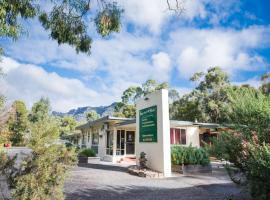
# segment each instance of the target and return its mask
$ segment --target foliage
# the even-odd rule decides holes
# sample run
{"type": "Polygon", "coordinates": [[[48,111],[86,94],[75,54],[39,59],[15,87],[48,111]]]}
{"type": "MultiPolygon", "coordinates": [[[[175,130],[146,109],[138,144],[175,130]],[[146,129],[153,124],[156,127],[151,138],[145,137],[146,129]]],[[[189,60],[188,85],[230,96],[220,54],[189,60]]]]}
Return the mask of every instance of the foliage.
{"type": "Polygon", "coordinates": [[[7,143],[11,142],[10,141],[11,135],[12,133],[6,128],[1,128],[0,133],[0,150],[2,145],[2,144],[7,143]]]}
{"type": "Polygon", "coordinates": [[[96,111],[91,111],[87,113],[86,116],[87,121],[93,121],[98,119],[99,117],[99,116],[96,111]]]}
{"type": "Polygon", "coordinates": [[[95,157],[96,155],[95,151],[89,148],[85,149],[84,149],[79,152],[79,156],[91,157],[95,157]]]}
{"type": "Polygon", "coordinates": [[[121,13],[124,11],[118,7],[115,1],[111,4],[107,4],[102,12],[98,13],[97,17],[95,18],[95,22],[97,26],[97,31],[102,37],[106,36],[110,34],[110,32],[119,32],[120,30],[120,23],[121,13]]]}
{"type": "Polygon", "coordinates": [[[209,156],[209,155],[206,149],[202,148],[198,148],[190,146],[187,147],[183,146],[176,145],[171,147],[171,156],[172,164],[177,165],[183,165],[181,164],[188,165],[207,165],[210,163],[209,156]]]}
{"type": "Polygon", "coordinates": [[[72,131],[74,131],[77,125],[77,121],[72,117],[70,116],[66,116],[64,117],[59,119],[60,121],[60,136],[62,137],[72,134],[72,131]]]}
{"type": "Polygon", "coordinates": [[[218,139],[214,141],[213,149],[212,150],[219,159],[224,159],[230,161],[245,177],[251,192],[251,195],[256,199],[260,200],[269,199],[270,195],[270,133],[269,135],[270,127],[270,100],[268,96],[259,91],[246,87],[248,88],[240,88],[230,91],[230,97],[232,109],[230,113],[230,120],[233,124],[232,131],[224,133],[218,139]]]}
{"type": "Polygon", "coordinates": [[[100,1],[98,0],[96,2],[88,0],[58,0],[56,1],[52,0],[47,2],[48,6],[44,6],[45,2],[33,0],[2,0],[0,3],[0,37],[4,37],[16,39],[23,33],[22,21],[21,18],[25,20],[31,18],[38,17],[42,25],[50,34],[51,38],[55,40],[60,44],[68,44],[74,47],[77,52],[85,52],[90,53],[91,45],[92,40],[87,30],[91,26],[97,26],[97,32],[103,37],[108,35],[113,32],[119,32],[121,24],[120,21],[123,10],[115,3],[111,3],[107,0],[100,1]],[[95,24],[91,23],[91,18],[94,17],[95,24]]]}
{"type": "Polygon", "coordinates": [[[32,107],[31,112],[29,116],[29,121],[34,123],[39,121],[46,120],[44,119],[49,117],[48,116],[50,109],[50,103],[48,98],[41,98],[38,102],[34,103],[34,105],[32,107]]]}
{"type": "Polygon", "coordinates": [[[63,185],[68,169],[77,162],[75,150],[71,148],[66,148],[64,145],[56,143],[59,138],[59,123],[53,118],[49,116],[49,108],[50,106],[48,101],[43,99],[33,105],[32,112],[32,120],[29,127],[29,140],[27,145],[31,150],[30,154],[23,158],[21,165],[17,166],[13,161],[4,154],[0,154],[5,158],[5,162],[1,163],[2,168],[8,180],[9,185],[12,189],[14,199],[26,200],[31,199],[64,199],[63,192],[63,185]]]}
{"type": "Polygon", "coordinates": [[[263,93],[268,95],[269,93],[270,95],[270,72],[266,72],[268,73],[263,74],[261,78],[261,82],[262,82],[260,89],[262,92],[263,93]]]}
{"type": "MultiPolygon", "coordinates": [[[[150,93],[163,89],[167,89],[169,88],[168,83],[164,82],[163,83],[159,83],[154,80],[149,79],[151,80],[148,80],[140,86],[131,86],[124,91],[122,95],[122,101],[117,104],[115,108],[115,112],[114,116],[123,117],[128,117],[128,118],[137,116],[136,115],[136,111],[135,104],[136,100],[145,96],[150,93]]],[[[175,89],[174,91],[169,94],[172,94],[174,98],[177,96],[177,92],[175,89]]]]}
{"type": "Polygon", "coordinates": [[[200,72],[193,75],[190,80],[192,81],[199,82],[196,88],[188,94],[179,99],[178,101],[174,102],[170,108],[171,114],[171,118],[181,120],[189,120],[193,121],[198,120],[204,122],[212,122],[217,123],[226,121],[227,117],[228,101],[228,96],[227,92],[228,88],[232,87],[230,84],[228,75],[224,72],[218,67],[215,67],[208,69],[207,73],[200,72]]]}
{"type": "Polygon", "coordinates": [[[9,128],[9,130],[11,133],[10,140],[14,146],[23,145],[25,141],[24,142],[28,126],[28,112],[26,108],[25,103],[22,101],[17,100],[17,101],[14,102],[12,106],[15,108],[15,116],[12,116],[9,120],[8,124],[9,128]]]}

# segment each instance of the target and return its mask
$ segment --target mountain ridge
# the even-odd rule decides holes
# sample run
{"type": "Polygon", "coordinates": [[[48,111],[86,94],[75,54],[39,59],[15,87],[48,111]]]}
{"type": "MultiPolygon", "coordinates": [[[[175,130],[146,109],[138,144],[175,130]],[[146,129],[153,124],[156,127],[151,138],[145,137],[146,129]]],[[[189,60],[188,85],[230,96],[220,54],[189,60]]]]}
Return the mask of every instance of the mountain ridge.
{"type": "Polygon", "coordinates": [[[72,109],[67,112],[62,112],[52,111],[52,115],[55,116],[62,117],[69,116],[74,117],[75,120],[82,122],[82,121],[86,121],[86,115],[87,113],[92,111],[96,111],[100,116],[101,117],[108,115],[113,115],[114,111],[114,109],[117,103],[115,102],[110,105],[106,106],[98,106],[94,107],[90,106],[79,107],[74,109],[72,109]]]}

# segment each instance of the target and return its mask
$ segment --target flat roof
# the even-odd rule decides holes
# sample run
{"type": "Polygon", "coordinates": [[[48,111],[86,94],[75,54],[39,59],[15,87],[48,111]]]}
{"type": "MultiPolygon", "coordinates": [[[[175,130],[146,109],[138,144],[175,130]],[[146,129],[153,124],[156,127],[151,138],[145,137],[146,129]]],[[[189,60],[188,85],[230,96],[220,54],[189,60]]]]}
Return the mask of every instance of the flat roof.
{"type": "Polygon", "coordinates": [[[94,125],[101,122],[112,121],[118,121],[116,120],[123,121],[131,121],[136,119],[132,118],[127,118],[108,116],[110,115],[103,117],[93,121],[90,121],[86,123],[76,127],[76,129],[82,129],[89,128],[94,125]]]}
{"type": "MultiPolygon", "coordinates": [[[[89,128],[94,125],[101,122],[112,121],[121,121],[115,126],[118,126],[131,125],[136,123],[136,119],[134,118],[127,118],[108,116],[106,116],[93,121],[91,121],[76,127],[77,130],[88,128],[89,128]]],[[[224,126],[219,125],[221,124],[211,123],[204,123],[188,121],[170,120],[170,125],[173,126],[198,126],[201,128],[223,128],[224,126]]]]}

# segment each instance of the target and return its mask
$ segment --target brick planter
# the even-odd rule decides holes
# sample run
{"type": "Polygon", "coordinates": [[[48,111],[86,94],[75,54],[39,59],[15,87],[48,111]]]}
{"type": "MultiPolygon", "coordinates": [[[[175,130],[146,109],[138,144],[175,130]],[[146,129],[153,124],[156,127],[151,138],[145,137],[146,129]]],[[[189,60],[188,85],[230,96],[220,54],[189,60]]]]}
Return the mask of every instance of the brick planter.
{"type": "Polygon", "coordinates": [[[204,165],[183,165],[185,166],[179,165],[172,165],[172,172],[177,172],[185,175],[188,174],[197,174],[208,173],[212,173],[212,166],[210,165],[202,166],[204,165]]]}
{"type": "Polygon", "coordinates": [[[78,163],[81,164],[86,164],[94,161],[98,161],[101,159],[98,157],[90,157],[82,156],[78,156],[78,163]]]}
{"type": "Polygon", "coordinates": [[[210,165],[203,166],[201,165],[184,165],[183,169],[182,170],[183,174],[195,174],[208,173],[212,173],[212,166],[210,165]]]}

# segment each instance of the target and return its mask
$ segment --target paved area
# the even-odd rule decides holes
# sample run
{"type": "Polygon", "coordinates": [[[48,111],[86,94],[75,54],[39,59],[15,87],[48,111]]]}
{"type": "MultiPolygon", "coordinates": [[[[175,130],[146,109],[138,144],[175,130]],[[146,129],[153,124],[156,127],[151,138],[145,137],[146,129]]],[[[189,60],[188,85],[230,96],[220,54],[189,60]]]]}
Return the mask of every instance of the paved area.
{"type": "Polygon", "coordinates": [[[65,194],[67,200],[89,200],[93,199],[98,200],[109,200],[113,199],[128,200],[167,200],[213,200],[245,200],[249,199],[246,192],[231,182],[224,169],[215,167],[212,175],[194,176],[189,176],[177,175],[179,176],[163,179],[147,179],[129,175],[126,167],[116,165],[112,166],[104,163],[92,163],[78,166],[72,172],[65,185],[65,194]]]}

